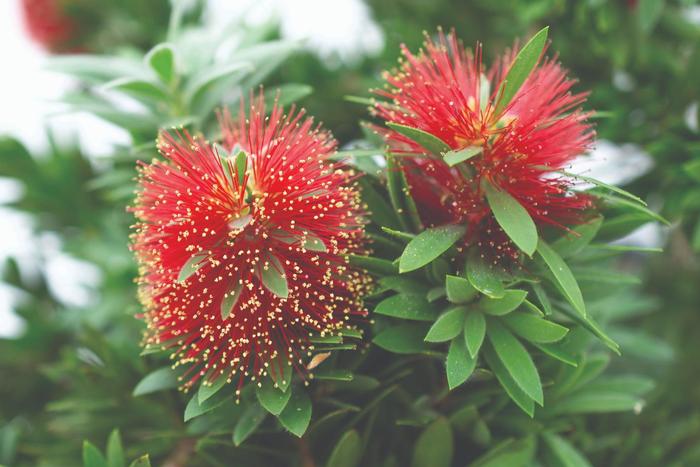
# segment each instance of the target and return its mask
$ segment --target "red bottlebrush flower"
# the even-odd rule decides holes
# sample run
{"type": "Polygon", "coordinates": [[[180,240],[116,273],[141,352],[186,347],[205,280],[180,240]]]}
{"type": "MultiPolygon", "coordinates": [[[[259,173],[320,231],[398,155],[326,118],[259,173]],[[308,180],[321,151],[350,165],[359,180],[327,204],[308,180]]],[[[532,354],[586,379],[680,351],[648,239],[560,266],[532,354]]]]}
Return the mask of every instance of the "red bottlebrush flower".
{"type": "MultiPolygon", "coordinates": [[[[479,153],[458,167],[451,167],[438,156],[402,158],[402,166],[421,215],[428,225],[462,221],[468,224],[467,242],[490,246],[494,254],[515,257],[519,255],[496,222],[485,198],[482,181],[486,181],[505,191],[522,204],[537,224],[563,227],[581,220],[584,211],[592,205],[588,197],[572,192],[571,180],[556,173],[591,146],[595,134],[587,122],[588,114],[579,110],[587,94],[573,94],[569,91],[574,83],[556,62],[545,59],[536,67],[507,106],[498,109],[499,89],[516,55],[514,51],[508,52],[489,69],[482,68],[480,46],[475,55],[465,49],[452,33],[446,37],[440,30],[437,41],[426,39],[425,50],[416,56],[403,46],[402,54],[405,58],[397,72],[384,74],[388,86],[374,93],[390,101],[375,103],[374,114],[387,121],[419,129],[438,137],[454,150],[474,147],[479,153]]],[[[393,152],[427,154],[425,148],[393,130],[380,128],[379,132],[384,136],[393,152]]]]}
{"type": "Polygon", "coordinates": [[[54,52],[64,51],[73,37],[76,30],[76,26],[73,20],[68,17],[63,10],[58,0],[22,0],[21,4],[26,28],[31,38],[49,51],[54,52]]]}
{"type": "Polygon", "coordinates": [[[249,119],[232,120],[228,114],[221,119],[225,150],[214,147],[188,135],[163,135],[158,148],[165,159],[140,167],[140,191],[133,209],[138,220],[133,246],[140,264],[140,293],[148,325],[147,344],[170,347],[179,363],[192,363],[184,386],[188,387],[203,377],[208,383],[223,377],[230,381],[237,373],[240,386],[245,378],[257,378],[269,372],[276,379],[287,362],[299,366],[301,355],[309,349],[309,336],[333,334],[367,313],[360,298],[369,281],[363,273],[350,269],[344,254],[363,252],[363,224],[358,193],[352,185],[352,175],[327,159],[335,150],[336,142],[301,112],[284,113],[276,104],[267,118],[262,95],[252,104],[249,119]]]}

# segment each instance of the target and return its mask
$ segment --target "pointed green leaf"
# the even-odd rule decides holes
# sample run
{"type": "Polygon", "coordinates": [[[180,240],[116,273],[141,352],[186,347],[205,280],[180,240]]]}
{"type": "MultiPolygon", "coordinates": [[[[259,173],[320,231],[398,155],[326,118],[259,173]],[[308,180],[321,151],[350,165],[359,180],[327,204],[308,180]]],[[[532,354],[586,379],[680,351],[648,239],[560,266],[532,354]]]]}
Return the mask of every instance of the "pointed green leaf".
{"type": "Polygon", "coordinates": [[[529,436],[518,440],[507,439],[496,446],[470,464],[469,467],[523,467],[532,465],[533,457],[535,453],[535,447],[534,436],[529,436]]]}
{"type": "Polygon", "coordinates": [[[517,385],[531,398],[540,405],[543,405],[543,394],[541,382],[538,372],[530,355],[523,345],[504,327],[495,319],[490,319],[487,325],[487,336],[499,359],[517,385]]]}
{"type": "Polygon", "coordinates": [[[292,391],[288,389],[283,392],[273,386],[272,381],[265,380],[261,386],[256,387],[256,395],[259,402],[267,411],[276,416],[280,415],[289,401],[292,391]]]}
{"type": "Polygon", "coordinates": [[[261,274],[262,284],[272,293],[281,298],[288,298],[288,287],[287,280],[285,276],[284,268],[278,258],[273,255],[269,255],[269,264],[263,267],[261,274]]]}
{"type": "Polygon", "coordinates": [[[97,448],[88,441],[84,441],[83,444],[82,456],[83,460],[83,467],[107,467],[107,462],[102,454],[98,448],[97,448]]]}
{"type": "Polygon", "coordinates": [[[515,381],[496,353],[491,345],[485,345],[482,351],[482,353],[490,369],[491,369],[501,385],[512,400],[526,413],[532,418],[534,415],[534,402],[519,386],[515,381]]]}
{"type": "Polygon", "coordinates": [[[238,420],[234,429],[233,436],[233,442],[235,446],[239,446],[251,435],[256,431],[267,415],[267,412],[259,403],[255,402],[249,405],[244,411],[238,420]]]}
{"type": "Polygon", "coordinates": [[[466,346],[472,358],[476,358],[484,339],[486,331],[486,321],[482,313],[476,311],[472,311],[467,313],[464,325],[464,335],[466,346]]]}
{"type": "Polygon", "coordinates": [[[571,444],[567,440],[552,432],[545,431],[541,435],[546,445],[551,451],[559,466],[564,467],[592,467],[589,461],[571,444]]]}
{"type": "Polygon", "coordinates": [[[387,316],[409,320],[424,321],[434,321],[438,315],[438,311],[421,295],[398,294],[385,299],[376,306],[374,313],[387,316]]]}
{"type": "Polygon", "coordinates": [[[461,238],[463,237],[466,231],[466,227],[461,225],[447,225],[438,227],[426,229],[409,242],[399,260],[399,271],[403,273],[415,270],[429,263],[446,251],[461,238]]]}
{"type": "Polygon", "coordinates": [[[202,382],[199,387],[197,395],[197,399],[200,404],[204,403],[208,399],[220,391],[227,383],[227,377],[221,375],[213,382],[206,380],[202,382]]]}
{"type": "Polygon", "coordinates": [[[493,265],[487,263],[485,259],[481,257],[477,251],[473,250],[469,256],[466,268],[468,280],[478,291],[491,298],[502,298],[505,294],[505,290],[502,282],[498,274],[493,265]]]}
{"type": "Polygon", "coordinates": [[[477,304],[477,308],[484,313],[496,316],[505,315],[517,309],[524,301],[527,295],[526,291],[514,289],[505,290],[502,298],[495,298],[483,297],[477,304]]]}
{"type": "Polygon", "coordinates": [[[355,378],[353,374],[350,370],[342,369],[334,369],[323,368],[314,371],[314,380],[338,381],[342,381],[347,382],[351,381],[355,378]]]}
{"type": "Polygon", "coordinates": [[[245,183],[245,178],[247,167],[247,160],[248,156],[247,156],[246,152],[241,150],[236,154],[235,161],[234,165],[239,187],[245,183]]]}
{"type": "Polygon", "coordinates": [[[420,435],[415,445],[411,467],[449,467],[452,462],[454,446],[452,430],[449,422],[445,417],[440,417],[428,426],[420,435]]]}
{"type": "Polygon", "coordinates": [[[145,56],[145,61],[153,70],[161,80],[163,82],[167,84],[172,82],[175,74],[175,56],[173,46],[167,43],[161,43],[152,48],[145,56]]]}
{"type": "Polygon", "coordinates": [[[328,252],[327,248],[323,241],[317,236],[306,230],[303,237],[303,248],[309,251],[322,252],[328,252]]]}
{"type": "Polygon", "coordinates": [[[282,425],[294,435],[300,437],[304,434],[310,422],[312,411],[311,401],[303,388],[299,388],[293,391],[291,398],[278,418],[282,425]]]}
{"type": "Polygon", "coordinates": [[[578,365],[576,356],[558,342],[549,344],[540,344],[532,341],[532,345],[551,357],[556,359],[568,365],[575,367],[578,365]]]}
{"type": "Polygon", "coordinates": [[[551,247],[564,258],[572,257],[589,245],[600,229],[604,218],[599,216],[583,224],[576,226],[568,233],[551,244],[551,247]]]}
{"type": "Polygon", "coordinates": [[[510,67],[505,77],[500,89],[495,112],[496,115],[500,114],[510,103],[536,66],[539,60],[547,40],[548,27],[545,27],[532,37],[519,52],[510,67]]]}
{"type": "Polygon", "coordinates": [[[563,171],[558,171],[568,177],[579,179],[607,190],[611,191],[642,205],[647,207],[647,203],[640,198],[618,187],[611,185],[605,183],[597,179],[577,174],[570,173],[562,170],[563,171]]]}
{"type": "Polygon", "coordinates": [[[537,246],[537,250],[544,262],[552,273],[558,287],[565,297],[578,313],[585,317],[587,315],[582,295],[577,282],[570,269],[561,257],[548,245],[541,239],[537,246]]]}
{"type": "Polygon", "coordinates": [[[126,459],[120,434],[118,429],[114,429],[111,433],[108,439],[106,451],[107,459],[107,467],[126,467],[126,459]]]}
{"type": "Polygon", "coordinates": [[[350,430],[343,434],[331,453],[327,463],[327,467],[357,467],[362,457],[362,441],[356,430],[350,430]]]}
{"type": "Polygon", "coordinates": [[[446,296],[446,288],[441,286],[436,286],[438,287],[431,288],[426,294],[426,298],[429,303],[432,303],[441,298],[446,296]]]}
{"type": "Polygon", "coordinates": [[[159,84],[144,80],[133,78],[122,77],[106,83],[99,88],[104,91],[115,90],[132,97],[140,101],[152,102],[154,101],[159,102],[166,101],[170,98],[166,90],[159,84]]]}
{"type": "Polygon", "coordinates": [[[560,341],[568,332],[568,328],[528,313],[515,312],[507,315],[503,319],[506,325],[517,335],[529,341],[540,343],[550,343],[560,341]]]}
{"type": "Polygon", "coordinates": [[[538,234],[535,224],[527,210],[514,198],[506,191],[494,186],[489,182],[485,180],[483,184],[487,200],[496,220],[503,230],[518,248],[530,256],[534,253],[537,247],[538,234]]]}
{"type": "Polygon", "coordinates": [[[276,386],[280,391],[285,392],[290,385],[292,378],[292,363],[280,355],[279,357],[270,363],[269,375],[276,386]]]}
{"type": "Polygon", "coordinates": [[[621,206],[629,209],[646,217],[651,220],[655,220],[666,225],[670,225],[669,221],[657,213],[652,211],[645,206],[622,197],[616,196],[599,189],[593,189],[586,192],[605,200],[615,206],[621,206]]]}
{"type": "Polygon", "coordinates": [[[479,293],[466,278],[450,275],[445,275],[445,289],[448,300],[453,303],[465,303],[470,301],[479,293]]]}
{"type": "Polygon", "coordinates": [[[380,258],[365,256],[354,255],[350,254],[347,257],[350,264],[356,267],[364,269],[371,273],[379,275],[392,275],[398,273],[398,267],[390,261],[380,258]]]}
{"type": "Polygon", "coordinates": [[[220,308],[221,318],[222,320],[226,320],[229,316],[240,297],[242,290],[242,286],[240,283],[236,282],[228,292],[226,292],[221,302],[220,308]]]}
{"type": "Polygon", "coordinates": [[[460,163],[470,159],[475,156],[482,152],[482,148],[478,146],[469,146],[459,150],[453,150],[445,153],[444,157],[444,161],[450,166],[454,166],[460,163]]]}
{"type": "Polygon", "coordinates": [[[424,339],[427,342],[445,342],[451,340],[462,332],[467,309],[464,307],[456,307],[439,316],[428,332],[424,339]]]}
{"type": "Polygon", "coordinates": [[[155,392],[174,388],[178,386],[178,376],[176,372],[169,367],[163,367],[152,372],[145,376],[136,386],[133,391],[133,396],[139,396],[155,392]]]}
{"type": "Polygon", "coordinates": [[[194,274],[202,267],[207,264],[206,260],[208,256],[206,253],[197,253],[190,257],[186,263],[182,267],[179,273],[178,278],[178,282],[183,282],[187,279],[194,274]]]}
{"type": "Polygon", "coordinates": [[[374,337],[373,342],[378,346],[388,351],[399,354],[407,354],[420,353],[428,348],[423,340],[427,330],[427,326],[420,324],[408,323],[406,324],[396,325],[385,329],[374,337]]]}
{"type": "Polygon", "coordinates": [[[390,122],[386,125],[395,131],[412,140],[421,146],[429,152],[437,156],[441,156],[442,154],[451,150],[448,144],[437,137],[431,134],[419,129],[395,123],[390,122]]]}
{"type": "Polygon", "coordinates": [[[452,339],[448,352],[446,360],[446,372],[449,390],[451,390],[465,382],[473,372],[476,366],[476,359],[469,355],[465,341],[460,337],[452,339]]]}

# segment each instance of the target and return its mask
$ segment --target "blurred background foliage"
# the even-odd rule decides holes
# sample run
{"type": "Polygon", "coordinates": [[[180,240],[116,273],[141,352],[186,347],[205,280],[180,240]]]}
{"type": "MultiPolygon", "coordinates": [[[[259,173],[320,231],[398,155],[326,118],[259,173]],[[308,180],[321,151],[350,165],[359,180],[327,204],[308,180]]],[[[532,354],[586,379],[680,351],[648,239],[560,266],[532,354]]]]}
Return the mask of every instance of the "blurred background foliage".
{"type": "MultiPolygon", "coordinates": [[[[288,41],[270,42],[281,47],[270,56],[252,54],[271,65],[264,74],[235,84],[243,92],[264,82],[268,88],[279,85],[302,104],[346,145],[364,136],[358,122],[368,118],[367,109],[344,96],[368,96],[368,89],[379,85],[382,70],[396,65],[400,43],[416,51],[423,40],[422,31],[454,28],[467,46],[483,41],[486,61],[496,53],[549,24],[553,51],[581,82],[577,89],[591,91],[587,106],[603,114],[596,121],[597,134],[618,148],[632,144],[636,152],[650,155],[654,167],[629,182],[625,188],[641,196],[674,223],[653,237],[666,249],[660,256],[624,256],[621,267],[644,280],[629,299],[638,305],[625,316],[625,299],[615,298],[627,325],[617,335],[625,356],[611,360],[610,365],[652,376],[657,384],[647,405],[640,412],[575,418],[572,437],[594,465],[682,466],[700,464],[700,365],[695,354],[700,337],[700,134],[698,128],[700,57],[700,9],[693,0],[539,0],[535,1],[369,0],[367,4],[384,37],[383,50],[348,61],[323,58],[288,41]]],[[[24,192],[8,207],[31,215],[37,236],[47,233],[58,238],[63,251],[98,268],[100,279],[95,298],[88,307],[65,305],[48,283],[44,266],[28,272],[12,257],[5,261],[2,281],[23,293],[15,311],[27,324],[21,336],[0,339],[0,465],[79,465],[83,438],[102,448],[113,428],[120,428],[129,460],[149,452],[158,465],[220,465],[232,455],[217,437],[197,439],[202,427],[181,421],[186,401],[170,391],[154,399],[132,397],[132,389],[157,357],[139,357],[142,324],[132,317],[139,312],[133,281],[136,271],[126,242],[132,217],[124,210],[132,195],[134,160],[154,157],[153,133],[147,125],[187,124],[211,134],[211,122],[188,120],[191,100],[176,108],[163,108],[156,99],[141,121],[129,118],[133,147],[117,147],[108,159],[96,162],[79,147],[52,142],[43,154],[30,154],[16,139],[0,139],[0,176],[19,180],[24,192]]],[[[159,41],[175,40],[168,1],[60,0],[76,31],[69,42],[45,46],[52,50],[116,54],[120,66],[141,66],[143,56],[159,41]]],[[[192,34],[179,36],[182,43],[196,43],[192,57],[215,60],[214,50],[227,36],[216,36],[200,25],[205,5],[195,1],[176,20],[192,34]]],[[[125,84],[116,63],[98,63],[75,89],[75,104],[99,106],[105,97],[96,91],[125,84]]],[[[236,22],[226,33],[237,35],[242,46],[279,40],[283,35],[274,21],[254,28],[236,22]]],[[[197,82],[195,66],[181,69],[181,80],[164,84],[168,93],[187,96],[187,83],[197,82]]],[[[262,453],[243,447],[235,453],[242,465],[251,465],[262,453]]],[[[230,70],[222,70],[219,100],[234,99],[225,93],[230,70]]],[[[71,64],[58,58],[51,67],[67,69],[71,64]]],[[[640,224],[631,217],[623,228],[631,230],[640,224]]],[[[284,445],[291,441],[271,436],[269,441],[284,445]]],[[[106,115],[119,125],[123,115],[106,115]]],[[[625,170],[611,164],[605,170],[613,172],[625,170]]]]}

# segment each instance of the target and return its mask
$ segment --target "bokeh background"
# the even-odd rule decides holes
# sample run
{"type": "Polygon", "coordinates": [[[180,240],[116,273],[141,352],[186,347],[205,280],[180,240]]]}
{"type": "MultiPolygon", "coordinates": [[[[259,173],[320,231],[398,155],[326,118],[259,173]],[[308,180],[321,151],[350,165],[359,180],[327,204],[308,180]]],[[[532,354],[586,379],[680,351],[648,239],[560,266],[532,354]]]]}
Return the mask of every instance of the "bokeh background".
{"type": "MultiPolygon", "coordinates": [[[[635,317],[634,326],[653,336],[629,333],[616,336],[631,358],[623,364],[639,366],[659,383],[648,405],[637,414],[601,419],[590,457],[608,465],[700,465],[700,315],[700,134],[698,116],[700,89],[700,7],[694,0],[501,0],[257,0],[190,1],[186,21],[216,31],[235,19],[262,36],[299,41],[301,49],[266,77],[265,84],[300,83],[311,85],[314,92],[300,102],[332,131],[343,145],[363,138],[359,121],[368,118],[367,109],[344,96],[368,96],[368,89],[379,85],[382,70],[395,66],[401,43],[416,51],[426,31],[454,28],[467,45],[482,41],[487,58],[549,24],[551,51],[580,81],[578,90],[590,90],[588,107],[597,111],[598,146],[576,165],[576,170],[637,193],[672,222],[670,228],[630,223],[626,244],[664,247],[664,254],[629,257],[626,267],[641,279],[638,299],[645,300],[645,314],[635,317]]],[[[0,4],[0,234],[0,465],[77,465],[82,438],[105,439],[112,426],[138,427],[139,432],[126,435],[157,455],[185,428],[172,419],[177,400],[158,407],[128,397],[145,364],[138,358],[141,323],[132,317],[138,312],[133,283],[136,270],[128,250],[130,182],[120,190],[104,176],[124,162],[123,153],[132,143],[133,134],[88,113],[70,112],[59,102],[64,94],[80,90],[81,83],[46,66],[49,56],[68,53],[141,54],[166,37],[171,6],[167,0],[3,0],[0,4]],[[66,32],[56,15],[69,18],[66,32]]]]}

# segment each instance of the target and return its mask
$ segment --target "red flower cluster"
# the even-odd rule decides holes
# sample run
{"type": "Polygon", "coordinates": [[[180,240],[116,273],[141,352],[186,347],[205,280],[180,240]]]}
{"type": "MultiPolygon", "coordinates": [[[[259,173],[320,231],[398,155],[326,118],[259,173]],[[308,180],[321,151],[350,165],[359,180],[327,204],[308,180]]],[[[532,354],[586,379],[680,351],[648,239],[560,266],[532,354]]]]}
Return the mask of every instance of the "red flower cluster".
{"type": "MultiPolygon", "coordinates": [[[[545,59],[534,70],[507,106],[498,109],[499,89],[516,55],[514,51],[508,52],[489,69],[482,68],[480,47],[475,55],[465,49],[452,33],[446,37],[440,30],[437,41],[426,39],[425,50],[416,56],[404,47],[402,51],[405,58],[397,72],[384,74],[388,86],[374,93],[390,101],[376,103],[373,112],[384,120],[419,129],[438,137],[454,150],[470,147],[479,147],[480,153],[464,163],[463,170],[448,165],[439,157],[402,157],[402,166],[423,220],[430,225],[458,222],[468,223],[467,243],[480,245],[497,256],[517,257],[519,253],[496,223],[484,195],[482,179],[508,193],[523,205],[537,224],[562,227],[580,220],[591,203],[587,197],[571,191],[571,180],[555,173],[591,146],[595,134],[586,120],[589,115],[578,108],[585,101],[586,94],[573,94],[569,91],[574,83],[556,62],[545,59]]],[[[426,150],[410,139],[391,129],[379,129],[394,153],[426,154],[426,150]]]]}
{"type": "Polygon", "coordinates": [[[63,51],[75,33],[76,27],[74,23],[65,13],[57,0],[22,0],[21,4],[25,23],[28,32],[32,39],[51,52],[58,52],[63,51]]]}
{"type": "Polygon", "coordinates": [[[262,94],[252,103],[249,120],[241,107],[241,118],[235,121],[227,114],[221,120],[225,149],[219,149],[189,135],[163,135],[158,148],[167,161],[155,161],[140,168],[140,191],[134,209],[138,222],[133,246],[140,264],[140,294],[149,328],[147,344],[170,347],[179,363],[193,363],[183,383],[187,388],[203,377],[205,382],[239,375],[239,388],[245,377],[257,378],[270,372],[276,379],[287,362],[299,366],[311,335],[337,334],[339,330],[367,313],[360,298],[368,285],[368,277],[348,266],[345,254],[363,252],[363,229],[359,197],[349,173],[328,160],[337,143],[301,112],[286,114],[276,104],[266,118],[262,94]]]}

